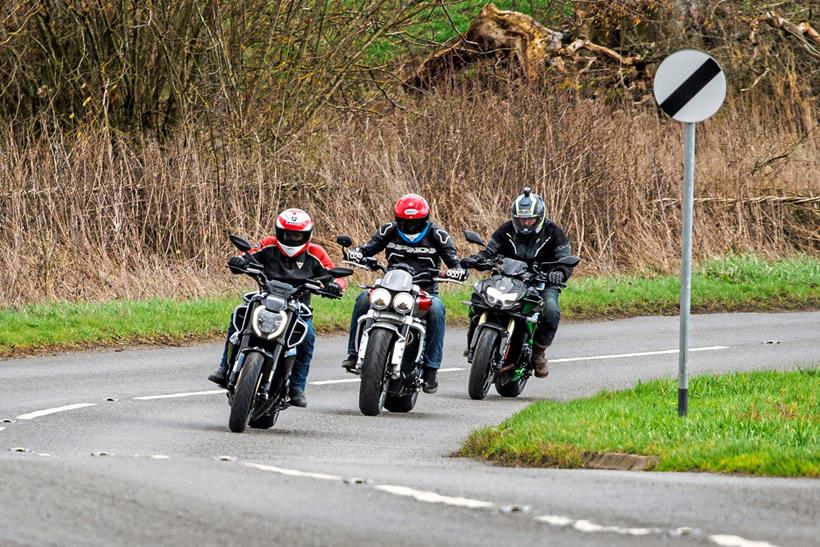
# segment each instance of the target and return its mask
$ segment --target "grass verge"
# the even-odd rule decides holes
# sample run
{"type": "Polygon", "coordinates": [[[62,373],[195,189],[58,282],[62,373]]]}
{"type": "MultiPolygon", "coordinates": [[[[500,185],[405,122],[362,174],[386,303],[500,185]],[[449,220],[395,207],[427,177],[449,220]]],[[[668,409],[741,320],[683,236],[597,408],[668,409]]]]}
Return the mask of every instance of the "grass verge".
{"type": "Polygon", "coordinates": [[[654,471],[704,471],[776,476],[797,476],[820,477],[820,367],[808,369],[786,372],[771,371],[695,377],[691,380],[689,417],[682,419],[676,415],[677,385],[674,380],[656,380],[619,392],[602,392],[594,397],[566,402],[542,401],[531,405],[496,427],[483,428],[472,433],[458,454],[510,465],[581,468],[594,455],[610,452],[624,452],[658,457],[654,471]]]}
{"type": "MultiPolygon", "coordinates": [[[[115,301],[96,303],[78,303],[64,302],[30,305],[17,309],[0,309],[0,356],[18,355],[34,351],[147,343],[175,343],[211,338],[224,332],[230,313],[241,297],[237,295],[182,301],[169,300],[115,301]]],[[[702,312],[801,309],[820,308],[820,259],[804,256],[778,261],[768,261],[756,256],[729,256],[705,263],[693,276],[693,311],[702,312]]],[[[573,278],[560,300],[565,319],[579,319],[677,313],[679,284],[677,277],[652,273],[632,276],[573,278]]],[[[347,329],[356,290],[351,290],[340,300],[314,299],[317,329],[325,332],[347,329]]],[[[457,324],[466,322],[467,308],[460,302],[469,297],[469,287],[442,293],[450,323],[457,324]]]]}

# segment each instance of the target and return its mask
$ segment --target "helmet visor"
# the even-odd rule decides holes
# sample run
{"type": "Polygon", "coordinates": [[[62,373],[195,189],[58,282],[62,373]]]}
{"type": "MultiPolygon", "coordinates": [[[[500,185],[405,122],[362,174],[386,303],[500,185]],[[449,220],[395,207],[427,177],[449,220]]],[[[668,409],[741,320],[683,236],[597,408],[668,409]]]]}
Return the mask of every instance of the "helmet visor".
{"type": "Polygon", "coordinates": [[[398,230],[405,234],[418,234],[424,230],[428,223],[428,217],[413,219],[396,219],[398,230]]]}
{"type": "Polygon", "coordinates": [[[538,228],[543,218],[542,216],[513,216],[513,223],[516,230],[517,231],[522,234],[531,234],[538,230],[538,228]]]}
{"type": "Polygon", "coordinates": [[[311,234],[311,230],[302,231],[288,230],[281,228],[276,228],[276,235],[277,239],[282,245],[289,246],[297,246],[305,244],[310,240],[311,234]]]}

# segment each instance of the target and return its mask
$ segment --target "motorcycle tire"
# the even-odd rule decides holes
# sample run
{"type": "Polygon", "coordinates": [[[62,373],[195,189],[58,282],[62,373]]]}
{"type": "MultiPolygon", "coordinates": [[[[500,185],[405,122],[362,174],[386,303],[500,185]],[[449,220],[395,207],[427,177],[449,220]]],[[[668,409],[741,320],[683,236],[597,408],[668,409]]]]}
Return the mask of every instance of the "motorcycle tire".
{"type": "Polygon", "coordinates": [[[388,329],[377,328],[370,332],[362,367],[359,400],[360,411],[366,416],[377,416],[382,410],[386,398],[387,382],[384,374],[392,352],[394,333],[388,329]]]}
{"type": "Polygon", "coordinates": [[[249,422],[248,426],[255,429],[268,429],[272,428],[275,424],[278,418],[279,410],[276,410],[264,415],[261,417],[256,419],[249,422]]]}
{"type": "Polygon", "coordinates": [[[504,397],[508,397],[513,398],[519,396],[523,391],[528,380],[528,377],[523,377],[516,381],[510,381],[502,385],[498,378],[495,383],[495,387],[498,394],[504,397]]]}
{"type": "Polygon", "coordinates": [[[238,378],[229,417],[229,429],[233,432],[239,433],[244,432],[249,423],[261,381],[261,371],[265,359],[263,355],[255,351],[247,354],[238,378]]]}
{"type": "Polygon", "coordinates": [[[418,397],[418,393],[417,391],[404,396],[392,396],[388,395],[385,397],[384,408],[392,412],[405,413],[413,410],[418,397]]]}
{"type": "Polygon", "coordinates": [[[477,341],[470,369],[468,384],[468,393],[470,398],[476,400],[480,400],[484,399],[489,389],[493,379],[492,367],[494,354],[496,350],[496,346],[498,334],[495,330],[488,328],[484,328],[481,332],[477,341]]]}

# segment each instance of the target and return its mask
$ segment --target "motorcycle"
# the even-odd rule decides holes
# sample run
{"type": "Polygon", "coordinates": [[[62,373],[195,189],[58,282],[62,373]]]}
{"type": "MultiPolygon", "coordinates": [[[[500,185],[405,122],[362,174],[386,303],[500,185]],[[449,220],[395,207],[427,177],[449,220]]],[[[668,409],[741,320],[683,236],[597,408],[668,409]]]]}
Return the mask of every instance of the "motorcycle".
{"type": "Polygon", "coordinates": [[[422,379],[426,329],[425,318],[432,304],[432,296],[421,289],[417,283],[421,281],[444,282],[459,282],[454,280],[442,278],[438,269],[428,269],[417,271],[407,264],[401,263],[385,267],[374,258],[367,257],[360,261],[349,261],[348,250],[353,240],[348,236],[338,236],[337,241],[342,247],[344,263],[371,271],[380,271],[385,274],[372,285],[359,284],[362,289],[369,289],[370,310],[359,319],[355,336],[358,359],[356,371],[361,377],[359,396],[359,408],[364,415],[376,416],[385,408],[392,412],[408,412],[413,409],[423,385],[422,379]]]}
{"type": "MultiPolygon", "coordinates": [[[[552,266],[561,265],[575,267],[580,261],[580,257],[568,256],[553,262],[541,263],[539,268],[509,257],[499,257],[495,259],[473,263],[469,267],[492,270],[491,276],[475,283],[471,300],[462,302],[471,307],[471,316],[478,316],[478,320],[472,335],[466,358],[471,365],[468,382],[468,393],[471,399],[484,399],[492,383],[500,396],[507,397],[516,397],[521,394],[533,372],[531,363],[533,336],[543,309],[542,291],[550,283],[547,276],[552,266]]],[[[465,236],[469,243],[486,246],[481,237],[474,232],[465,231],[465,236]]],[[[564,283],[552,286],[565,287],[564,283]]]]}
{"type": "MultiPolygon", "coordinates": [[[[258,291],[246,294],[245,303],[237,308],[232,318],[236,331],[231,338],[228,357],[229,369],[226,387],[230,406],[229,429],[233,432],[242,432],[247,428],[269,429],[274,426],[280,412],[288,407],[287,397],[289,380],[296,354],[296,349],[308,332],[307,320],[312,317],[312,309],[300,300],[307,292],[329,298],[341,298],[338,294],[324,291],[323,287],[336,278],[350,276],[354,271],[348,268],[331,268],[318,279],[310,280],[299,286],[267,278],[262,265],[248,253],[245,268],[229,266],[232,272],[245,274],[255,279],[259,286],[258,291]]],[[[232,234],[229,238],[236,248],[246,253],[251,250],[250,243],[232,234]]]]}

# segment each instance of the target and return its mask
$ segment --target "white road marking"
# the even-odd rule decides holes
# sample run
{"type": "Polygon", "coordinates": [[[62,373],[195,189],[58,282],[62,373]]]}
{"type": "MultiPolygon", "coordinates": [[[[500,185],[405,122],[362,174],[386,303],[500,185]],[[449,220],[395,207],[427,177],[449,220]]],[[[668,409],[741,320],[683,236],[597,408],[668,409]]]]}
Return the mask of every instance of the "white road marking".
{"type": "Polygon", "coordinates": [[[460,497],[454,497],[442,495],[435,492],[418,490],[404,486],[388,485],[374,485],[374,489],[405,497],[411,497],[421,502],[430,503],[434,503],[465,507],[473,509],[495,507],[494,503],[486,501],[460,497]]]}
{"type": "Polygon", "coordinates": [[[615,526],[605,526],[597,524],[587,520],[577,520],[567,517],[559,515],[545,515],[534,518],[534,520],[555,526],[562,527],[571,527],[576,530],[583,532],[594,533],[613,533],[623,535],[641,536],[664,533],[665,530],[658,528],[630,528],[615,526]]]}
{"type": "MultiPolygon", "coordinates": [[[[572,518],[560,515],[543,515],[534,518],[535,521],[559,527],[569,527],[577,531],[587,533],[612,533],[622,535],[637,536],[660,535],[667,534],[672,537],[685,537],[692,533],[692,528],[683,527],[669,530],[655,527],[627,527],[599,525],[588,520],[572,518]]],[[[442,504],[473,509],[491,509],[501,507],[490,501],[443,495],[436,492],[421,490],[399,485],[376,485],[369,486],[373,489],[402,497],[408,497],[424,503],[442,504]]],[[[313,472],[308,472],[260,464],[244,462],[245,466],[282,475],[333,481],[338,481],[349,484],[357,484],[372,485],[370,479],[344,479],[339,476],[313,472]]],[[[711,535],[706,538],[711,542],[722,547],[778,547],[767,542],[749,540],[733,535],[711,535]]]]}
{"type": "Polygon", "coordinates": [[[248,463],[243,464],[247,466],[264,471],[276,473],[283,475],[289,476],[311,478],[322,480],[342,481],[343,477],[320,473],[306,472],[295,470],[260,464],[248,463]]]}
{"type": "Polygon", "coordinates": [[[725,547],[777,547],[765,541],[755,541],[732,535],[710,535],[707,539],[717,545],[725,547]]]}
{"type": "Polygon", "coordinates": [[[78,403],[37,411],[28,413],[17,416],[17,419],[22,420],[31,420],[39,417],[72,410],[94,406],[96,406],[96,403],[78,403]]]}
{"type": "Polygon", "coordinates": [[[164,399],[188,397],[194,396],[211,395],[216,394],[225,393],[225,390],[221,389],[217,390],[213,390],[194,392],[174,393],[170,394],[158,395],[135,397],[134,400],[151,400],[164,399]]]}
{"type": "Polygon", "coordinates": [[[168,460],[171,458],[167,455],[156,454],[148,456],[150,459],[159,460],[168,460]]]}
{"type": "Polygon", "coordinates": [[[0,427],[0,431],[6,430],[5,429],[5,427],[0,427]]]}
{"type": "MultiPolygon", "coordinates": [[[[581,357],[568,358],[550,359],[550,363],[559,363],[585,361],[613,359],[632,357],[638,357],[679,353],[678,349],[654,351],[581,357]]],[[[135,397],[134,400],[154,400],[224,393],[224,390],[210,390],[208,391],[181,393],[135,397]]],[[[319,386],[352,383],[356,383],[360,382],[360,377],[348,378],[329,380],[315,381],[309,382],[309,385],[319,386]]],[[[731,349],[727,346],[708,346],[710,347],[690,348],[689,352],[713,351],[731,349]]],[[[465,367],[449,367],[439,369],[439,372],[455,372],[465,370],[465,367]]]]}
{"type": "MultiPolygon", "coordinates": [[[[604,355],[583,357],[568,358],[550,359],[549,363],[571,362],[597,360],[614,359],[630,357],[637,357],[659,355],[679,353],[679,349],[673,349],[671,350],[665,350],[619,354],[604,355]]],[[[710,347],[689,348],[689,352],[713,351],[731,349],[727,346],[708,346],[710,347]]]]}
{"type": "Polygon", "coordinates": [[[310,385],[326,385],[348,383],[356,383],[360,382],[360,378],[353,378],[330,380],[309,382],[310,385]]]}
{"type": "MultiPolygon", "coordinates": [[[[348,383],[356,383],[360,382],[360,377],[352,378],[319,381],[309,382],[310,385],[326,385],[348,383]]],[[[451,367],[449,368],[443,368],[439,369],[439,372],[452,372],[465,370],[465,367],[451,367]]]]}

